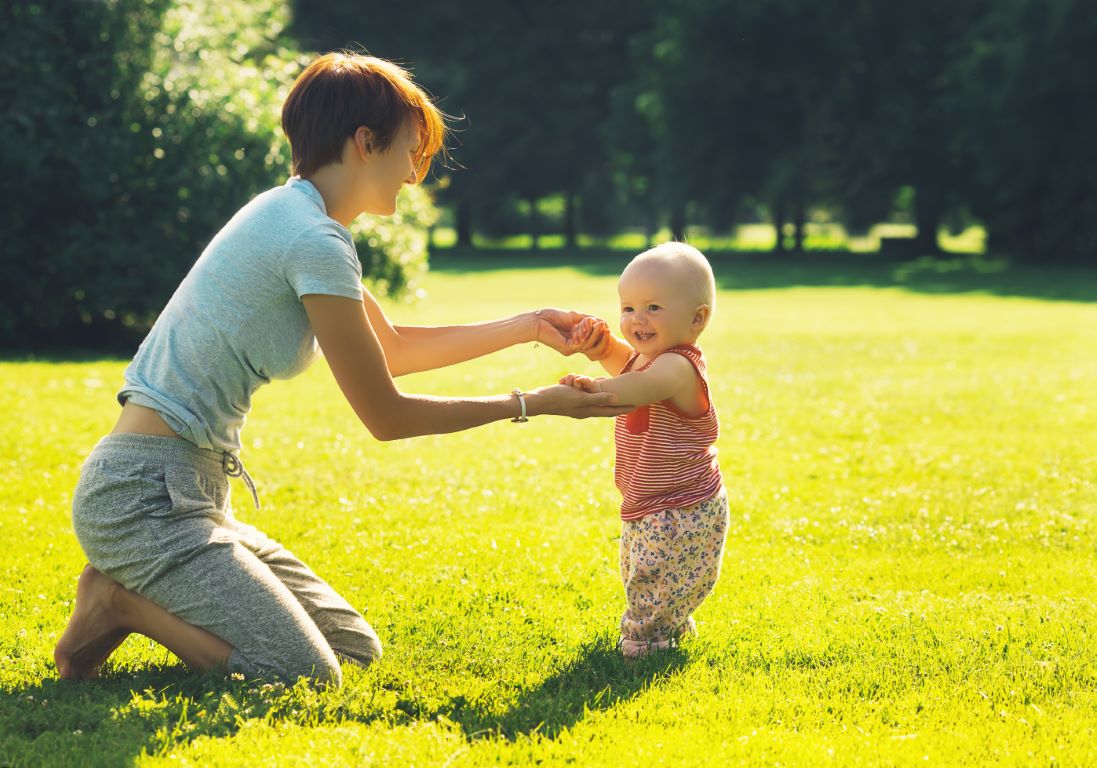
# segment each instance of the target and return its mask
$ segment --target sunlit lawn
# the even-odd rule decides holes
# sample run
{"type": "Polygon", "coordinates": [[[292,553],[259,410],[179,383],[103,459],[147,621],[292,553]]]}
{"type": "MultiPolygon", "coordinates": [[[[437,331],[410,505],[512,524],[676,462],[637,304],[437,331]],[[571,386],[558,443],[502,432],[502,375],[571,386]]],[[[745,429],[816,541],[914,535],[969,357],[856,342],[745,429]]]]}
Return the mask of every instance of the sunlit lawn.
{"type": "MultiPolygon", "coordinates": [[[[627,667],[612,650],[623,599],[616,567],[618,536],[610,422],[537,419],[526,425],[503,423],[457,435],[378,444],[357,424],[322,362],[300,378],[261,390],[245,433],[244,458],[263,499],[262,513],[251,509],[242,486],[234,488],[238,514],[280,539],[365,612],[385,642],[385,658],[371,671],[348,669],[343,690],[322,692],[186,675],[175,659],[142,638],[128,639],[102,681],[61,685],[50,660],[84,562],[67,517],[80,461],[113,422],[123,360],[0,363],[0,532],[0,765],[187,764],[216,765],[739,765],[1090,765],[1097,761],[1097,562],[1097,303],[1026,297],[1023,275],[1005,295],[948,292],[930,281],[924,293],[853,273],[833,287],[826,268],[812,266],[783,288],[786,272],[756,260],[718,264],[722,290],[714,327],[703,338],[723,427],[719,455],[731,497],[732,525],[720,584],[696,615],[701,635],[680,650],[627,667]]],[[[390,306],[399,322],[471,321],[552,303],[614,315],[614,260],[591,268],[453,270],[452,262],[425,279],[426,301],[390,306]]],[[[406,391],[473,395],[531,388],[593,365],[526,345],[481,361],[402,380],[406,391]]],[[[1041,278],[1039,295],[1075,295],[1079,273],[1041,278]]]]}

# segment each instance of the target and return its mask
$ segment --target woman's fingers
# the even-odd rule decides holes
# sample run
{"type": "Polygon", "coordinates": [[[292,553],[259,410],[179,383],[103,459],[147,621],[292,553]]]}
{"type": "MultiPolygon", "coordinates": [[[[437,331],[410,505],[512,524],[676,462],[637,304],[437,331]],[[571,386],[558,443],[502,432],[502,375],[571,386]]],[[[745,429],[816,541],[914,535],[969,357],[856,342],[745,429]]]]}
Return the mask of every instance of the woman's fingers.
{"type": "Polygon", "coordinates": [[[571,387],[585,392],[594,393],[602,392],[598,380],[579,374],[569,374],[559,379],[559,384],[571,387]]]}
{"type": "Polygon", "coordinates": [[[615,394],[607,392],[583,392],[582,397],[578,404],[566,414],[574,418],[581,418],[605,416],[615,416],[627,414],[634,410],[633,406],[619,405],[615,394]]]}
{"type": "Polygon", "coordinates": [[[595,316],[577,312],[548,308],[538,310],[538,323],[537,340],[549,346],[566,357],[581,351],[591,360],[602,360],[610,351],[613,341],[613,337],[605,320],[595,316]]]}
{"type": "Polygon", "coordinates": [[[570,355],[576,351],[569,335],[564,333],[552,323],[546,319],[542,318],[539,323],[538,334],[538,340],[543,343],[564,355],[570,355]]]}
{"type": "Polygon", "coordinates": [[[532,415],[551,414],[569,416],[575,418],[584,418],[592,416],[615,416],[630,412],[633,407],[616,405],[616,395],[609,393],[590,393],[577,388],[561,385],[553,385],[527,393],[527,402],[532,410],[532,415]]]}

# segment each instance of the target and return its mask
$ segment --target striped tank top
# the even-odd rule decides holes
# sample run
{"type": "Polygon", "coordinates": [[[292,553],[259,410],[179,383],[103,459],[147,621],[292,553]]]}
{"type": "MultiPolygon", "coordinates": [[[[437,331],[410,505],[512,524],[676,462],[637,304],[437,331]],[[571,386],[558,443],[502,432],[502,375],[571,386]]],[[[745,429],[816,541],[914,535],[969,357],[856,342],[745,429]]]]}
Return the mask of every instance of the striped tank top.
{"type": "MultiPolygon", "coordinates": [[[[705,360],[701,350],[691,345],[678,345],[662,352],[680,354],[692,363],[702,384],[708,408],[705,413],[692,418],[685,415],[668,400],[641,406],[631,413],[616,418],[615,431],[616,455],[615,482],[623,497],[620,517],[624,520],[635,520],[657,511],[694,505],[715,496],[723,484],[717,460],[717,450],[714,444],[719,434],[719,423],[708,385],[705,360]]],[[[622,374],[631,371],[639,355],[635,352],[622,370],[622,374]]],[[[652,365],[651,359],[639,371],[652,365]]]]}

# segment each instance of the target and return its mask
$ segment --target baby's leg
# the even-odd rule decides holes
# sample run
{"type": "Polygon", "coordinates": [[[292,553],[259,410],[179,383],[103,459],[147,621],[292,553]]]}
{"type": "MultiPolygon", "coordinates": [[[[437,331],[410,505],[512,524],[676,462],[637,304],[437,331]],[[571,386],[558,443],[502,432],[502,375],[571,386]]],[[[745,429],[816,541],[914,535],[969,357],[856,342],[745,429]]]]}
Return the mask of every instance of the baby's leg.
{"type": "Polygon", "coordinates": [[[727,496],[722,492],[709,500],[688,508],[673,509],[649,515],[639,521],[627,522],[622,536],[621,565],[628,606],[621,620],[622,653],[634,658],[654,649],[669,647],[680,635],[696,631],[691,614],[711,592],[718,578],[723,547],[728,526],[727,496]]]}

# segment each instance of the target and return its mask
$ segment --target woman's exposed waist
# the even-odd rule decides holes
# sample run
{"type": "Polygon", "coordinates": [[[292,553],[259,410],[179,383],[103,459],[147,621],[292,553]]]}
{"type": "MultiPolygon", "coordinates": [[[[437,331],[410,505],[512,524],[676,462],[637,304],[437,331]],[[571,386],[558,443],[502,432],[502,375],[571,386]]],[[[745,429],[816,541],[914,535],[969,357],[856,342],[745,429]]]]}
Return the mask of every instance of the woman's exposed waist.
{"type": "Polygon", "coordinates": [[[131,402],[126,402],[111,434],[135,434],[176,438],[182,440],[157,411],[131,402]]]}

